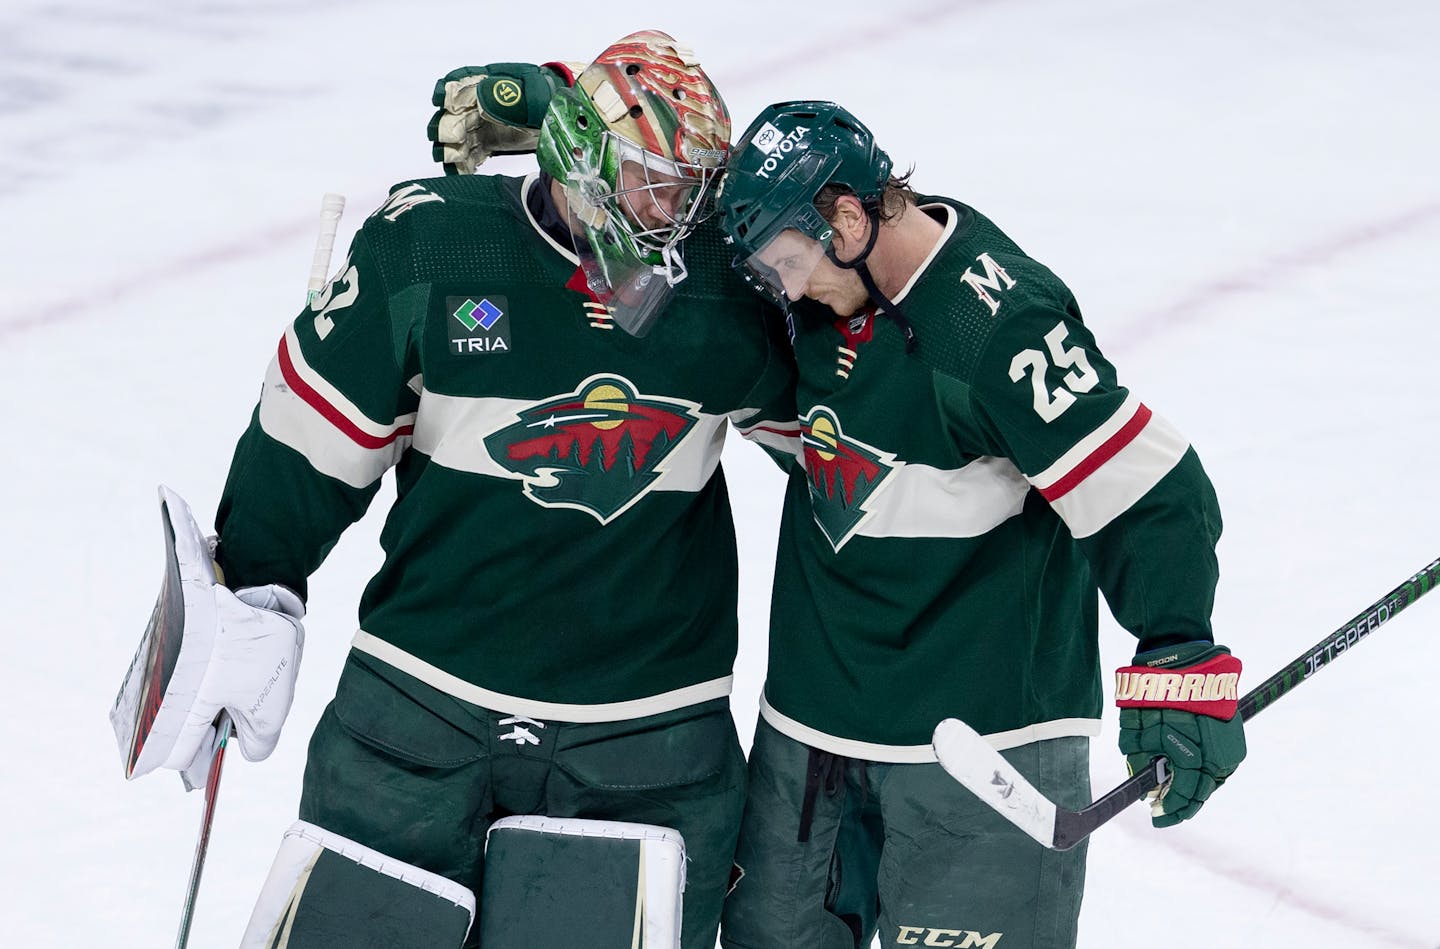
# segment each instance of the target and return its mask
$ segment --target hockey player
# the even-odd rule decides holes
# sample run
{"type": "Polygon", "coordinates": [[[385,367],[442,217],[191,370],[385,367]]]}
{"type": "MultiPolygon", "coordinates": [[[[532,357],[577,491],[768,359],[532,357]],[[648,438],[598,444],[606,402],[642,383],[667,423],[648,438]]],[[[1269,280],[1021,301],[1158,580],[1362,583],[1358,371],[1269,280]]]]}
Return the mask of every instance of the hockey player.
{"type": "Polygon", "coordinates": [[[937,723],[952,716],[971,724],[1051,799],[1075,808],[1089,803],[1088,737],[1098,733],[1103,690],[1097,648],[1097,589],[1138,643],[1135,659],[1116,679],[1129,684],[1151,669],[1183,673],[1194,693],[1119,690],[1121,747],[1133,769],[1168,754],[1175,776],[1151,809],[1158,828],[1191,818],[1246,754],[1233,686],[1241,664],[1213,642],[1210,622],[1221,519],[1211,484],[1188,441],[1118,382],[1066,286],[976,210],[949,198],[916,196],[862,123],[833,102],[790,102],[767,108],[739,139],[721,190],[722,222],[747,281],[789,311],[798,368],[799,461],[788,486],[775,576],[767,683],[750,765],[750,789],[736,864],[744,872],[727,903],[721,943],[729,949],[865,948],[878,929],[881,946],[1073,947],[1086,867],[1084,846],[1065,852],[1041,848],[942,772],[929,742],[937,723]]]}
{"type": "MultiPolygon", "coordinates": [[[[437,891],[458,906],[466,890],[482,895],[482,848],[493,820],[517,813],[634,822],[678,830],[689,856],[681,942],[686,949],[713,947],[743,803],[744,764],[727,704],[737,633],[734,529],[719,461],[726,423],[792,417],[790,354],[773,311],[731,272],[718,229],[705,219],[731,136],[726,107],[691,51],[664,34],[646,30],[613,44],[547,105],[538,144],[541,173],[524,178],[465,176],[400,183],[364,224],[328,288],[285,330],[249,427],[240,439],[218,512],[216,557],[229,587],[267,591],[241,598],[259,617],[302,614],[307,581],[345,528],[362,515],[391,467],[398,487],[381,536],[385,560],[360,600],[360,630],[334,696],[311,739],[298,816],[251,922],[245,945],[441,946],[424,900],[437,891]],[[414,891],[415,905],[370,896],[380,875],[414,891]]],[[[535,945],[519,918],[504,923],[515,945],[535,945]]],[[[522,89],[490,82],[486,90],[514,106],[522,89]]]]}

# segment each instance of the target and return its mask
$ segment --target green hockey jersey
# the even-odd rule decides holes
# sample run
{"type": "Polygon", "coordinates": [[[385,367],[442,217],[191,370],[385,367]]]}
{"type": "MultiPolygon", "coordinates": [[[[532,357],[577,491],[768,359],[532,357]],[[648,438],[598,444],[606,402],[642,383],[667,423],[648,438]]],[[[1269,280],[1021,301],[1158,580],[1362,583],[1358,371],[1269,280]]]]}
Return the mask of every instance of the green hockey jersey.
{"type": "Polygon", "coordinates": [[[387,469],[395,468],[397,499],[382,529],[383,565],[364,591],[355,646],[448,693],[491,709],[562,721],[609,721],[656,713],[728,694],[737,636],[737,566],[733,524],[719,459],[727,423],[794,417],[791,354],[776,316],[732,274],[718,231],[702,225],[684,245],[690,273],[649,335],[639,339],[620,331],[577,276],[577,256],[541,225],[529,179],[467,175],[403,183],[364,224],[332,281],[283,333],[250,425],[239,442],[217,517],[219,557],[232,586],[279,582],[300,591],[345,527],[361,517],[387,469]]]}
{"type": "Polygon", "coordinates": [[[846,756],[883,761],[932,761],[931,732],[944,717],[960,717],[1002,749],[1044,738],[1098,733],[1102,694],[1097,644],[1098,590],[1143,648],[1209,638],[1220,518],[1211,484],[1185,438],[1117,382],[1065,285],[972,208],[931,197],[921,203],[945,227],[943,239],[897,298],[919,339],[911,356],[894,321],[864,313],[848,320],[803,304],[797,338],[799,424],[790,444],[799,461],[788,486],[775,577],[768,676],[762,713],[772,725],[799,741],[846,756]]]}

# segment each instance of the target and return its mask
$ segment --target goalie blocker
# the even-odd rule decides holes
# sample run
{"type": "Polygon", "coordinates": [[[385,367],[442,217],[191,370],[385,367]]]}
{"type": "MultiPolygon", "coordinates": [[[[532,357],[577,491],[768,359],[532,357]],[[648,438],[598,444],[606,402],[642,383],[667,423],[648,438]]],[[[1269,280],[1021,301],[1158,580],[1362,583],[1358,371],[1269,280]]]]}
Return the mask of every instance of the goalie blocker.
{"type": "Polygon", "coordinates": [[[293,591],[275,584],[232,591],[219,579],[211,555],[211,544],[182,497],[162,485],[159,489],[166,546],[166,568],[156,606],[109,715],[128,780],[160,767],[182,771],[188,789],[205,784],[219,712],[229,710],[243,756],[250,761],[264,760],[273,750],[291,705],[303,646],[303,604],[293,591]]]}
{"type": "MultiPolygon", "coordinates": [[[[650,825],[596,820],[517,816],[496,821],[487,834],[479,943],[487,949],[527,949],[583,943],[593,949],[679,949],[685,858],[683,843],[677,831],[650,825]]],[[[287,832],[242,941],[242,949],[458,949],[464,944],[475,914],[475,895],[458,883],[395,859],[301,820],[287,832]]]]}

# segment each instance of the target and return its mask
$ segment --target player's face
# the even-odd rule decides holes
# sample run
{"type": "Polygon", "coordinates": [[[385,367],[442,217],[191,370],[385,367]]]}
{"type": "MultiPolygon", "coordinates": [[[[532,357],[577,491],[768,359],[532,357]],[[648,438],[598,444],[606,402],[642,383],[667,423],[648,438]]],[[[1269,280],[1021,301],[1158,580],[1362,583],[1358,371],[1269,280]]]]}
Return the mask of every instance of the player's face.
{"type": "Polygon", "coordinates": [[[838,267],[826,256],[818,262],[811,274],[804,291],[805,296],[827,306],[842,318],[851,316],[870,304],[868,292],[855,270],[838,267]]]}
{"type": "Polygon", "coordinates": [[[762,276],[776,294],[792,301],[798,300],[804,295],[812,272],[824,254],[823,245],[793,229],[786,229],[769,242],[763,249],[751,258],[752,269],[762,276]]]}
{"type": "MultiPolygon", "coordinates": [[[[840,316],[848,318],[871,304],[869,294],[856,270],[839,266],[827,254],[815,267],[807,283],[804,295],[827,306],[840,316]]],[[[835,228],[830,246],[835,258],[847,262],[854,260],[866,248],[869,229],[868,217],[860,203],[851,196],[843,196],[838,200],[830,223],[835,228]]]]}
{"type": "Polygon", "coordinates": [[[646,168],[637,162],[626,160],[621,165],[618,187],[622,209],[628,218],[645,231],[655,231],[674,226],[682,217],[695,186],[694,180],[668,174],[653,168],[646,168]]]}
{"type": "MultiPolygon", "coordinates": [[[[826,255],[824,245],[794,229],[788,227],[745,262],[752,276],[765,284],[777,300],[782,298],[794,301],[807,297],[828,306],[840,316],[850,316],[869,303],[868,293],[855,271],[836,266],[826,255]]],[[[843,236],[836,234],[836,251],[841,254],[844,246],[843,236]]]]}

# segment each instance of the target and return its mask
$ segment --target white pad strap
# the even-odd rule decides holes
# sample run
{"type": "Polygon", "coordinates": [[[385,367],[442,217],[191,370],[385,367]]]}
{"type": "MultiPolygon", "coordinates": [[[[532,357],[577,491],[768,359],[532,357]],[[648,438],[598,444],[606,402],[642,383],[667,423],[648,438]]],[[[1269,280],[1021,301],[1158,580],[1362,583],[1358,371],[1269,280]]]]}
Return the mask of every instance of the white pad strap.
{"type": "Polygon", "coordinates": [[[282,949],[287,946],[342,945],[355,949],[460,949],[475,913],[475,897],[469,889],[451,880],[393,858],[308,822],[298,820],[286,833],[241,942],[241,949],[282,949]]]}

